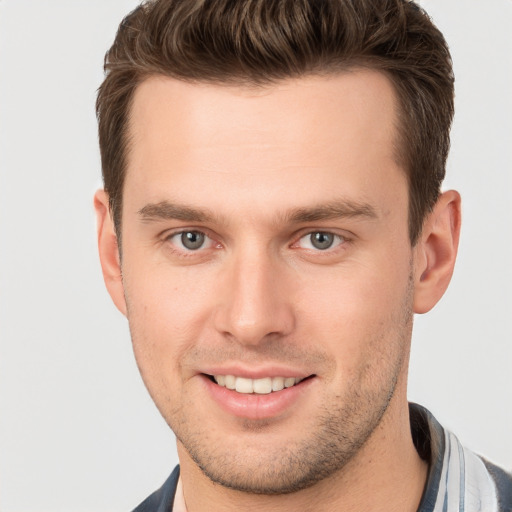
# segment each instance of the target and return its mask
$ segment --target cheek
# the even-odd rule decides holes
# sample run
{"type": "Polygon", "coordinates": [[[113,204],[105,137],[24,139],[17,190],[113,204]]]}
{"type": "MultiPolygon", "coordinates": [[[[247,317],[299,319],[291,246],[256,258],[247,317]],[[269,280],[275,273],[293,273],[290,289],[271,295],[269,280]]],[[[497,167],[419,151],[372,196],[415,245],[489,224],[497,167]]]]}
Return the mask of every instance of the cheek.
{"type": "Polygon", "coordinates": [[[164,382],[181,378],[181,362],[184,358],[184,354],[192,348],[199,338],[201,339],[209,317],[207,288],[194,276],[186,272],[174,273],[164,266],[150,266],[142,273],[140,266],[133,265],[128,260],[123,266],[123,279],[134,353],[141,372],[148,387],[147,379],[164,382]]]}
{"type": "Polygon", "coordinates": [[[381,266],[366,264],[352,265],[349,272],[342,272],[316,279],[307,285],[303,283],[302,288],[308,291],[300,302],[299,323],[307,331],[306,338],[322,344],[324,349],[328,350],[336,360],[338,368],[346,375],[354,373],[387,350],[402,350],[402,344],[411,314],[412,296],[409,289],[409,261],[402,265],[396,262],[381,266]]]}

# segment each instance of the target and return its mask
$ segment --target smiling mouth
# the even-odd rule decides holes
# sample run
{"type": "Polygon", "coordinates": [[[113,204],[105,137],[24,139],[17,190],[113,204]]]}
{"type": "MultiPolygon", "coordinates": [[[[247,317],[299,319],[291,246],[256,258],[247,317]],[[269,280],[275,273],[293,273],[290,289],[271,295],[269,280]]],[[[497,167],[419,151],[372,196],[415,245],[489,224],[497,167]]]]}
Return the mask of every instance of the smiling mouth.
{"type": "Polygon", "coordinates": [[[222,387],[244,394],[268,394],[292,387],[307,379],[313,377],[314,375],[305,378],[291,377],[266,377],[257,379],[253,379],[231,375],[207,375],[208,378],[222,387]]]}

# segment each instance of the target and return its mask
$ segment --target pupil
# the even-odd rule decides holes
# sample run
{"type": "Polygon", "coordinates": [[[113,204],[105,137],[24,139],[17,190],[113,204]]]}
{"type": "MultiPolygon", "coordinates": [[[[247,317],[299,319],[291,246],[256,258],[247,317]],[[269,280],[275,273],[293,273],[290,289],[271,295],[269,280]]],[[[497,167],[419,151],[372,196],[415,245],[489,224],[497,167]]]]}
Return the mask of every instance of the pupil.
{"type": "Polygon", "coordinates": [[[330,233],[320,232],[311,234],[311,242],[314,247],[318,249],[323,249],[323,250],[327,249],[331,247],[334,241],[334,236],[330,233]]]}
{"type": "Polygon", "coordinates": [[[204,242],[204,234],[197,232],[185,232],[181,234],[181,241],[184,247],[191,250],[195,250],[200,248],[204,242]]]}

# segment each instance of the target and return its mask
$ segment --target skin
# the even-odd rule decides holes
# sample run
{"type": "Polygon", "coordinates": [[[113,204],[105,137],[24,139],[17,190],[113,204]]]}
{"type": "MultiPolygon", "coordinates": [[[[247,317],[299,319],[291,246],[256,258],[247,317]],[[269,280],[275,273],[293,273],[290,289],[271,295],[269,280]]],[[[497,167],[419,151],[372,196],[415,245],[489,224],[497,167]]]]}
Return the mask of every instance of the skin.
{"type": "Polygon", "coordinates": [[[419,242],[412,248],[408,236],[408,192],[405,172],[393,154],[397,104],[392,86],[385,76],[368,69],[327,77],[307,77],[257,89],[186,83],[163,77],[150,78],[139,87],[134,98],[131,123],[132,142],[123,197],[121,261],[105,192],[96,193],[100,255],[106,285],[117,307],[128,317],[135,356],[145,383],[160,412],[176,434],[184,495],[189,512],[208,510],[213,502],[217,511],[242,510],[417,510],[426,477],[426,464],[417,456],[410,433],[406,386],[413,313],[423,313],[432,308],[445,291],[453,271],[460,224],[460,196],[454,191],[444,193],[427,219],[419,242]],[[204,374],[213,367],[268,372],[277,366],[310,378],[299,397],[281,413],[263,419],[238,417],[223,410],[207,391],[204,374]],[[188,250],[180,243],[182,231],[204,232],[206,242],[198,250],[188,250]],[[334,234],[333,245],[323,251],[312,246],[310,235],[318,232],[334,234]]]}

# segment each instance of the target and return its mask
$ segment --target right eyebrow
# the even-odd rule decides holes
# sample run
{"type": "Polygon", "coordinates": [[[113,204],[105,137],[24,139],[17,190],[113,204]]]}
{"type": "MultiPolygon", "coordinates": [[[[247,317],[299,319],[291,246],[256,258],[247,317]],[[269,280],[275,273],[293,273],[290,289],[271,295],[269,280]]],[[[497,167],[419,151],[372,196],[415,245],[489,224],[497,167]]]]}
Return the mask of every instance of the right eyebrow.
{"type": "Polygon", "coordinates": [[[162,201],[158,203],[149,203],[142,208],[137,212],[141,217],[144,222],[149,222],[163,220],[178,220],[188,222],[209,222],[214,219],[214,215],[207,210],[201,210],[184,205],[174,204],[167,201],[162,201]]]}

